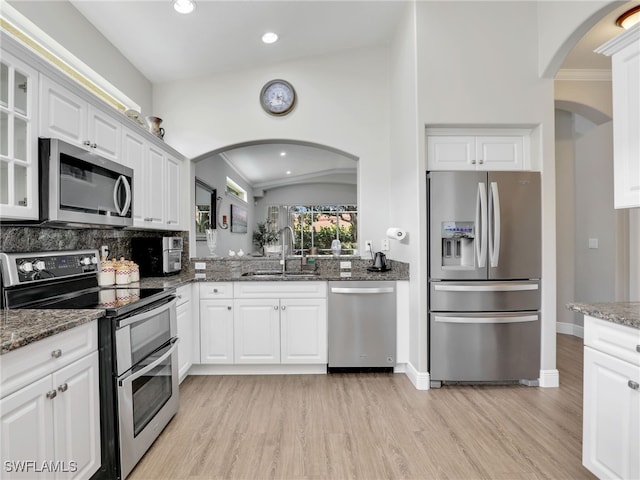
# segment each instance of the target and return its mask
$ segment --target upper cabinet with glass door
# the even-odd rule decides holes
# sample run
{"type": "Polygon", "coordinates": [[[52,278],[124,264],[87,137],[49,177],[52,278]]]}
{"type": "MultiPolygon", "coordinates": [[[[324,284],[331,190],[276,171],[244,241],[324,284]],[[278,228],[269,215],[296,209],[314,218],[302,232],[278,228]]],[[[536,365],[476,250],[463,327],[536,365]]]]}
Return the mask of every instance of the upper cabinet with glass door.
{"type": "Polygon", "coordinates": [[[0,217],[4,219],[38,219],[37,158],[38,153],[37,138],[37,118],[38,72],[25,64],[17,58],[2,50],[0,61],[0,217]]]}

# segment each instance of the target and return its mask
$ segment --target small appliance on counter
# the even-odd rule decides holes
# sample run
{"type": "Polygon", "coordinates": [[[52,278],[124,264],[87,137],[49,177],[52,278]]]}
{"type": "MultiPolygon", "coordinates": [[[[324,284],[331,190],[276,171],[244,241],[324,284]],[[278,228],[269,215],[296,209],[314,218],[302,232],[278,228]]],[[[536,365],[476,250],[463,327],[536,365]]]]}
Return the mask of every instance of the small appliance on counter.
{"type": "Polygon", "coordinates": [[[182,237],[135,237],[131,239],[132,257],[133,261],[139,265],[140,275],[144,277],[150,277],[176,274],[181,271],[181,259],[183,248],[183,241],[182,237]]]}
{"type": "Polygon", "coordinates": [[[368,271],[375,272],[385,272],[391,269],[387,266],[386,255],[381,252],[376,252],[373,259],[373,265],[367,268],[368,271]]]}

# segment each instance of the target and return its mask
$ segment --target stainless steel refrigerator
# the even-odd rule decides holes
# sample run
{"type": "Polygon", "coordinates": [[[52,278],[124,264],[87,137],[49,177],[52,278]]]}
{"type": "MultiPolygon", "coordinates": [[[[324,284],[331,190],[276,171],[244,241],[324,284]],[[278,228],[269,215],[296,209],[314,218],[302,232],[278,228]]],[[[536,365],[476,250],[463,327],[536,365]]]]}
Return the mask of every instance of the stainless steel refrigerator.
{"type": "Polygon", "coordinates": [[[439,387],[444,382],[490,382],[519,381],[534,385],[539,376],[540,361],[541,208],[540,175],[536,172],[427,172],[428,198],[429,280],[428,304],[429,308],[429,368],[432,387],[439,387]]]}

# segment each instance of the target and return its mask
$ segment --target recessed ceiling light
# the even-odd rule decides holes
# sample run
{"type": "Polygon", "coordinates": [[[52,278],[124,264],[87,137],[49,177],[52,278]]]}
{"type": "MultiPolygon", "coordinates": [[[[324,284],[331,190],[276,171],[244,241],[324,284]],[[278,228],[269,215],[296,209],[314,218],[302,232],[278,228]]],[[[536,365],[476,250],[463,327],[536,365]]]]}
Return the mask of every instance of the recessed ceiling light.
{"type": "Polygon", "coordinates": [[[281,151],[283,152],[280,152],[280,156],[286,156],[286,152],[285,151],[281,151]]]}
{"type": "Polygon", "coordinates": [[[293,173],[289,170],[285,172],[287,175],[291,175],[289,174],[293,173]]]}
{"type": "Polygon", "coordinates": [[[270,44],[274,43],[278,40],[278,36],[276,33],[272,32],[266,32],[262,37],[262,41],[266,44],[270,44]]]}
{"type": "Polygon", "coordinates": [[[195,2],[192,0],[174,0],[173,4],[174,8],[178,13],[185,14],[192,13],[195,8],[195,2]]]}

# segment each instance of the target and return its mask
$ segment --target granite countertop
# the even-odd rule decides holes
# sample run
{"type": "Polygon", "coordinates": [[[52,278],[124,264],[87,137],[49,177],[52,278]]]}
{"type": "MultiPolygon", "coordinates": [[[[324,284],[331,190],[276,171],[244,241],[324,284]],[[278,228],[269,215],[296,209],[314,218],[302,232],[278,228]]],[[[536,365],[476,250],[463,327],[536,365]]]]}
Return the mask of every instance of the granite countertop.
{"type": "MultiPolygon", "coordinates": [[[[0,328],[1,355],[34,342],[105,316],[105,311],[101,309],[81,310],[70,309],[58,310],[19,309],[15,310],[3,310],[0,328]]],[[[385,272],[351,272],[351,278],[340,277],[339,272],[324,273],[315,277],[299,277],[293,276],[281,278],[274,276],[265,277],[257,276],[244,276],[237,272],[207,270],[203,272],[195,272],[191,270],[185,270],[179,274],[161,277],[142,278],[139,283],[131,284],[122,287],[159,288],[176,288],[194,282],[267,281],[318,281],[341,280],[403,280],[408,278],[405,272],[392,270],[385,272]],[[196,278],[196,274],[204,274],[204,278],[196,278]]]]}
{"type": "Polygon", "coordinates": [[[2,313],[2,321],[0,325],[0,340],[1,344],[0,355],[4,354],[37,341],[86,323],[96,320],[105,314],[104,310],[39,310],[35,309],[9,310],[4,309],[2,313]]]}
{"type": "Polygon", "coordinates": [[[567,308],[573,311],[604,320],[638,329],[640,329],[640,302],[610,302],[608,303],[572,303],[567,305],[567,308]]]}

